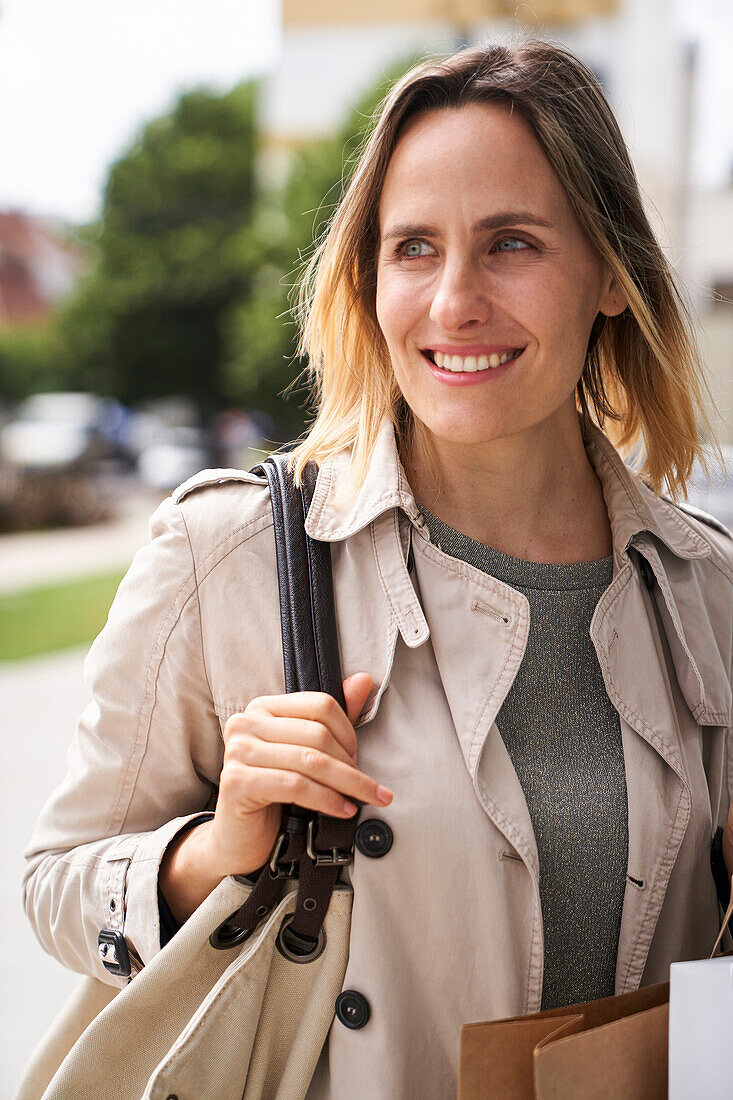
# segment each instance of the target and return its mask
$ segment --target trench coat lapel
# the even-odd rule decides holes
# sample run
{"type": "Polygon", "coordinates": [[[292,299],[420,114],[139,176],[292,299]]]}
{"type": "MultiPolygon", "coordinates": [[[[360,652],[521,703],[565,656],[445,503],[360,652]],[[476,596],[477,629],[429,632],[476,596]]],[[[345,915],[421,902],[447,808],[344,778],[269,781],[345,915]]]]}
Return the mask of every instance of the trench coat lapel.
{"type": "MultiPolygon", "coordinates": [[[[730,725],[732,708],[730,674],[722,657],[720,640],[728,634],[731,625],[722,618],[728,613],[725,607],[713,606],[706,599],[700,571],[705,560],[711,557],[711,547],[669,501],[652,493],[645,484],[628,469],[605,436],[598,429],[590,428],[586,440],[586,450],[601,482],[611,524],[616,568],[624,573],[630,562],[629,550],[633,548],[648,561],[656,582],[655,598],[681,690],[695,720],[702,725],[730,725]]],[[[609,607],[611,596],[603,605],[609,607]]]]}
{"type": "Polygon", "coordinates": [[[597,606],[590,628],[607,691],[620,716],[628,796],[628,872],[619,939],[616,984],[617,994],[639,987],[664,896],[691,816],[691,793],[671,687],[661,631],[656,620],[651,594],[646,590],[638,569],[627,561],[597,606]]]}
{"type": "Polygon", "coordinates": [[[525,650],[529,629],[529,606],[524,595],[463,561],[448,557],[420,536],[413,539],[416,575],[423,607],[429,626],[435,661],[463,756],[479,799],[491,820],[538,875],[536,843],[525,797],[495,720],[514,679],[525,650]]]}
{"type": "Polygon", "coordinates": [[[649,564],[655,578],[654,597],[680,688],[694,719],[699,725],[727,726],[731,724],[732,697],[730,676],[718,641],[730,632],[729,611],[725,604],[711,602],[701,581],[698,566],[659,549],[648,535],[642,534],[632,542],[649,564]]]}

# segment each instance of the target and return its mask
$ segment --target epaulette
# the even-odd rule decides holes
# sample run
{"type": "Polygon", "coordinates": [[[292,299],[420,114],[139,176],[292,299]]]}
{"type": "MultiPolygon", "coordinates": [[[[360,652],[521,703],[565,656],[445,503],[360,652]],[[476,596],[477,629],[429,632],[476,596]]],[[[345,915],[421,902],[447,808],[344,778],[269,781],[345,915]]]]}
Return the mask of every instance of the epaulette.
{"type": "Polygon", "coordinates": [[[193,491],[198,489],[235,482],[261,485],[266,483],[266,479],[247,471],[236,469],[207,469],[199,472],[188,479],[175,489],[171,495],[174,503],[178,504],[193,491]]]}

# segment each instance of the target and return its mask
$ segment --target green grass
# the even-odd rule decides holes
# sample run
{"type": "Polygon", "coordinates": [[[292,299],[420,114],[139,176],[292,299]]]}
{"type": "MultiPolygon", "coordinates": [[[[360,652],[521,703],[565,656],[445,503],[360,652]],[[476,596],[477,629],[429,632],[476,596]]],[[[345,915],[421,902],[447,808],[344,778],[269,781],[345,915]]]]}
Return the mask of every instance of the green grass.
{"type": "Polygon", "coordinates": [[[89,644],[104,625],[108,611],[123,573],[117,572],[35,588],[0,596],[0,661],[7,661],[46,653],[72,646],[89,644]]]}

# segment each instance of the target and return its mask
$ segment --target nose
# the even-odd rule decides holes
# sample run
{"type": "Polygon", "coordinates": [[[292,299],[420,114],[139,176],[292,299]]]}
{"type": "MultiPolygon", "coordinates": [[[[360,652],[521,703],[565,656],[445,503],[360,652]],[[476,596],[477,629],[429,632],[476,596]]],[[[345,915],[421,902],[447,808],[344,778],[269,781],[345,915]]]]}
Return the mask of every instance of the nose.
{"type": "Polygon", "coordinates": [[[491,306],[484,280],[468,258],[456,257],[444,265],[439,282],[431,304],[430,319],[438,326],[447,332],[486,323],[490,312],[491,306]]]}

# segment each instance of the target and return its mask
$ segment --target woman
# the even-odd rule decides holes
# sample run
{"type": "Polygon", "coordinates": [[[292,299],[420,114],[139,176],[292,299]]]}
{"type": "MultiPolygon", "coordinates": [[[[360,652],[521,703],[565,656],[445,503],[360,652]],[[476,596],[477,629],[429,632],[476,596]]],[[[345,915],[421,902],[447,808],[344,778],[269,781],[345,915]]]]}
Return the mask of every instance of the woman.
{"type": "Polygon", "coordinates": [[[256,871],[272,853],[284,802],[342,817],[355,812],[343,798],[363,802],[379,843],[358,849],[345,875],[355,890],[346,990],[353,990],[365,1027],[334,1020],[309,1096],[443,1097],[454,1093],[461,1024],[629,990],[667,977],[670,962],[708,953],[721,919],[710,864],[711,840],[732,799],[725,741],[730,731],[733,541],[714,521],[690,515],[660,492],[679,497],[702,443],[704,387],[682,303],[645,216],[622,136],[594,78],[570,53],[536,42],[466,51],[413,69],[391,92],[303,286],[303,340],[319,394],[318,418],[292,456],[297,474],[313,458],[321,469],[306,528],[331,546],[347,715],[320,693],[283,695],[271,511],[264,479],[235,471],[205,472],[178,489],[152,518],[152,541],[136,558],[86,663],[95,699],[82,718],[64,782],[45,808],[27,857],[26,906],[42,944],[68,966],[109,980],[97,952],[99,929],[119,930],[144,964],[226,874],[256,871]],[[600,429],[606,424],[625,448],[644,442],[642,472],[631,473],[600,429]]]}

